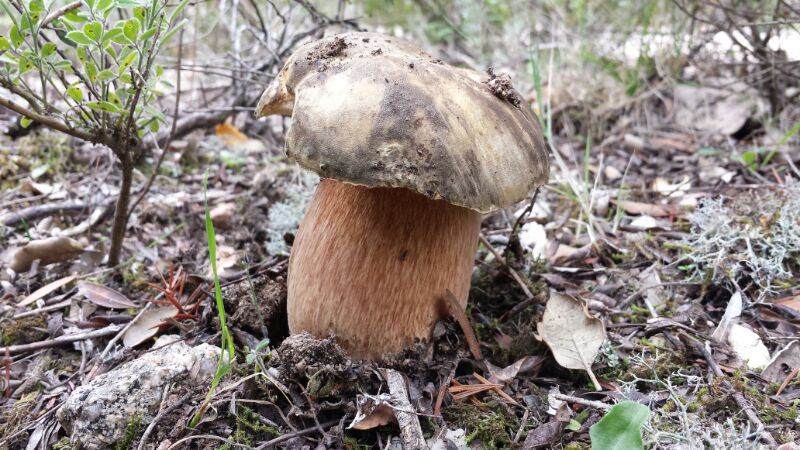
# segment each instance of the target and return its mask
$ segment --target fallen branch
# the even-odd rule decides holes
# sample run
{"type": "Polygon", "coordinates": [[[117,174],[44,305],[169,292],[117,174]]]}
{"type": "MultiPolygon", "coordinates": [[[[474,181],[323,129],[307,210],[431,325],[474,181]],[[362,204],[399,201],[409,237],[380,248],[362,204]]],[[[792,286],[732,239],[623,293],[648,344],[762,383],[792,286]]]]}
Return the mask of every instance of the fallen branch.
{"type": "Polygon", "coordinates": [[[7,226],[14,226],[24,221],[28,222],[52,215],[58,213],[69,215],[78,214],[88,207],[87,203],[75,201],[67,201],[63,202],[38,205],[26,208],[19,211],[6,213],[0,215],[0,224],[7,226]]]}
{"type": "Polygon", "coordinates": [[[391,369],[380,369],[382,375],[386,381],[392,398],[392,402],[393,410],[399,426],[404,449],[409,450],[428,450],[427,444],[424,438],[419,420],[414,408],[409,401],[405,378],[401,373],[391,369]]]}
{"type": "Polygon", "coordinates": [[[119,325],[109,325],[107,327],[89,332],[61,336],[56,338],[27,344],[14,345],[0,348],[0,353],[16,354],[43,349],[57,347],[66,344],[96,338],[108,336],[117,333],[122,327],[119,325]]]}

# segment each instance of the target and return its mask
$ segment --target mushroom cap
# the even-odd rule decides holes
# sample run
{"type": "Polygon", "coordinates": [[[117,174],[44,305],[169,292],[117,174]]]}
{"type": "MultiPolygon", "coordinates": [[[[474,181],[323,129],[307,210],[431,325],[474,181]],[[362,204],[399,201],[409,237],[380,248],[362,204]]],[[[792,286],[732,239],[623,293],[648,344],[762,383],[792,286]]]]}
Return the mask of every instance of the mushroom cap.
{"type": "Polygon", "coordinates": [[[407,188],[427,196],[484,213],[509,206],[525,198],[533,189],[546,183],[549,173],[549,159],[540,126],[530,107],[513,88],[507,75],[496,77],[450,66],[403,40],[374,33],[351,32],[332,36],[304,45],[293,54],[257,104],[256,115],[260,117],[276,114],[291,115],[293,119],[286,138],[286,152],[302,166],[324,177],[362,186],[407,188]]]}

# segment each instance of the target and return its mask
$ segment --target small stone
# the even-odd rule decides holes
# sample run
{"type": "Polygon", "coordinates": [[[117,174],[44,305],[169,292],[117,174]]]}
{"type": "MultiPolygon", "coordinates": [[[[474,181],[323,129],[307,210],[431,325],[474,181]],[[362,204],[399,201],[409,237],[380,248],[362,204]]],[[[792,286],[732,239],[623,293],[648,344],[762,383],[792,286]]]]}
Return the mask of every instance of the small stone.
{"type": "Polygon", "coordinates": [[[82,449],[103,449],[110,448],[123,437],[127,426],[134,417],[140,417],[143,427],[151,422],[158,410],[164,390],[168,385],[174,385],[172,389],[182,386],[195,386],[208,384],[214,373],[221,349],[208,344],[190,347],[176,335],[161,336],[154,345],[155,350],[97,377],[86,384],[75,389],[57,413],[58,421],[70,434],[71,443],[80,442],[82,449]]]}

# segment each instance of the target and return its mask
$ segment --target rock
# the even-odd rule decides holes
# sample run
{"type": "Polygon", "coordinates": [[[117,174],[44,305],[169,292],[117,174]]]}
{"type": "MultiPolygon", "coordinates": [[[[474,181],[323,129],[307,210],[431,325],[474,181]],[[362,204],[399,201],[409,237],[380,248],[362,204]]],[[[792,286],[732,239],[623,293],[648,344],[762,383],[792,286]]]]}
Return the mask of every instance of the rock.
{"type": "Polygon", "coordinates": [[[149,424],[153,419],[159,407],[164,389],[170,384],[199,386],[207,385],[215,372],[221,349],[206,343],[189,348],[177,335],[160,336],[153,347],[158,349],[144,355],[94,379],[87,384],[74,390],[57,413],[58,421],[71,435],[71,442],[81,444],[81,448],[92,449],[103,449],[111,447],[122,438],[129,423],[134,417],[140,417],[142,426],[149,424]]]}

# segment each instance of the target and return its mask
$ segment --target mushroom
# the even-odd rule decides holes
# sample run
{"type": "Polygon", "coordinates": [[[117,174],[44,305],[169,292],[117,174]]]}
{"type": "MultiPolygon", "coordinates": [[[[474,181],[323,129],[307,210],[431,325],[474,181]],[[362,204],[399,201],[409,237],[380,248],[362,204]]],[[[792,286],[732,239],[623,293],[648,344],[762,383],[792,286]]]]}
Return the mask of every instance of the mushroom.
{"type": "Polygon", "coordinates": [[[291,333],[309,332],[320,337],[331,335],[355,358],[372,359],[405,349],[415,341],[429,339],[436,321],[447,313],[446,292],[451,291],[462,307],[466,306],[482,214],[515,204],[548,180],[549,161],[538,119],[505,76],[487,75],[450,66],[402,40],[378,34],[353,32],[332,36],[302,46],[290,58],[258,102],[256,116],[289,115],[293,118],[286,137],[286,154],[322,177],[293,242],[288,275],[288,319],[291,333]]]}

